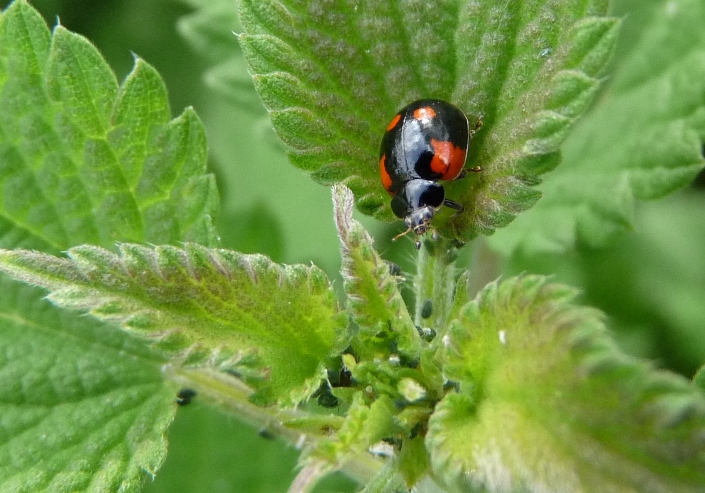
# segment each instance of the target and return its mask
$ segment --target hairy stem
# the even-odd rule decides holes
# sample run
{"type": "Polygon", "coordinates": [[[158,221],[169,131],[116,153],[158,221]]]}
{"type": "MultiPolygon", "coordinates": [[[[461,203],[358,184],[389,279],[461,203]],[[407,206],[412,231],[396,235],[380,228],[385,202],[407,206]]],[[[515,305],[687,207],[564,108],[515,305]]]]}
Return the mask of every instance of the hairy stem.
{"type": "MultiPolygon", "coordinates": [[[[196,390],[200,398],[213,403],[219,408],[231,414],[246,423],[281,439],[298,450],[313,449],[318,441],[327,437],[324,431],[312,432],[310,428],[305,431],[288,427],[285,423],[295,423],[307,420],[308,414],[294,409],[282,409],[276,406],[263,408],[250,402],[251,389],[236,378],[222,372],[210,369],[192,369],[167,365],[164,369],[165,376],[180,386],[196,390]]],[[[361,484],[366,484],[376,475],[383,464],[368,453],[357,455],[341,466],[341,471],[361,484]]],[[[317,423],[319,430],[338,428],[340,417],[332,416],[329,425],[319,419],[317,423]]],[[[309,470],[299,480],[311,480],[314,486],[318,475],[309,475],[313,470],[309,470]]]]}
{"type": "Polygon", "coordinates": [[[316,461],[306,466],[300,470],[295,479],[288,490],[288,493],[307,493],[311,491],[322,477],[329,472],[329,465],[322,461],[316,461]]]}
{"type": "Polygon", "coordinates": [[[308,437],[302,432],[284,427],[282,421],[295,419],[301,414],[294,410],[287,410],[283,411],[276,407],[265,408],[257,406],[248,400],[253,391],[238,379],[225,373],[209,369],[167,368],[166,372],[168,377],[182,387],[191,388],[197,391],[200,398],[216,404],[222,409],[236,416],[241,420],[250,425],[279,437],[298,448],[303,446],[314,437],[308,437]]]}
{"type": "Polygon", "coordinates": [[[415,281],[416,307],[415,314],[415,322],[417,326],[429,327],[439,331],[446,325],[452,304],[455,286],[455,262],[458,252],[457,248],[447,239],[440,238],[436,241],[428,240],[424,241],[418,255],[418,269],[415,281]]]}

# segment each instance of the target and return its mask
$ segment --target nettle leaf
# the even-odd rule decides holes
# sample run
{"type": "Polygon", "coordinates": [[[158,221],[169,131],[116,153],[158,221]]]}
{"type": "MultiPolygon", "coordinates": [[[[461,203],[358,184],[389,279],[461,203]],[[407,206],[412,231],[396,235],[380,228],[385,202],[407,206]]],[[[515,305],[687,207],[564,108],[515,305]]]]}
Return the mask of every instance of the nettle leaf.
{"type": "Polygon", "coordinates": [[[212,221],[218,202],[214,179],[206,173],[206,145],[203,127],[191,108],[171,121],[165,86],[156,71],[142,59],[136,58],[134,69],[121,86],[97,50],[86,39],[59,26],[51,33],[40,15],[23,0],[17,0],[0,16],[0,216],[0,229],[14,236],[37,239],[30,242],[46,251],[59,251],[68,244],[91,243],[112,246],[117,239],[158,243],[174,243],[185,240],[208,244],[216,243],[212,221]]]}
{"type": "Polygon", "coordinates": [[[230,57],[238,51],[235,34],[236,30],[240,30],[240,25],[237,16],[237,10],[235,4],[228,0],[212,0],[196,7],[194,11],[180,18],[177,24],[177,28],[179,32],[189,44],[201,54],[209,59],[217,62],[230,57]]]}
{"type": "Polygon", "coordinates": [[[693,379],[694,384],[698,387],[703,391],[705,392],[705,366],[704,366],[700,368],[696,374],[693,379]]]}
{"type": "Polygon", "coordinates": [[[86,317],[59,310],[40,298],[40,291],[2,277],[0,284],[3,294],[0,301],[0,490],[4,492],[39,492],[138,491],[145,478],[152,477],[167,455],[165,433],[175,414],[175,388],[164,384],[161,368],[165,360],[136,340],[86,317]]]}
{"type": "MultiPolygon", "coordinates": [[[[215,241],[211,217],[218,203],[213,178],[205,173],[206,150],[203,129],[191,109],[171,122],[165,89],[159,75],[141,59],[121,87],[103,59],[86,40],[59,27],[50,33],[42,17],[24,1],[16,1],[0,13],[0,248],[31,248],[57,252],[84,240],[110,247],[118,240],[178,242],[187,238],[209,244],[215,241]]],[[[166,360],[135,337],[74,313],[62,311],[42,299],[43,292],[2,277],[0,307],[0,415],[0,491],[44,491],[71,492],[103,490],[137,492],[146,477],[153,477],[166,455],[165,431],[175,415],[175,388],[164,380],[161,369],[166,360]]]]}
{"type": "Polygon", "coordinates": [[[525,2],[506,1],[503,12],[490,2],[469,2],[462,14],[456,40],[459,49],[458,80],[453,96],[469,114],[483,115],[483,128],[472,143],[469,161],[486,169],[467,187],[449,185],[449,194],[460,199],[468,211],[454,220],[456,229],[468,230],[463,239],[470,239],[478,234],[492,234],[495,229],[506,225],[520,212],[532,206],[540,195],[532,186],[538,183],[540,175],[556,167],[560,161],[559,148],[573,124],[589,106],[599,86],[599,75],[610,56],[618,34],[619,20],[599,16],[605,14],[607,1],[551,1],[525,2]]]}
{"type": "MultiPolygon", "coordinates": [[[[339,312],[335,295],[324,273],[314,266],[285,266],[274,263],[262,255],[246,255],[231,251],[210,249],[194,244],[186,244],[184,249],[169,246],[149,247],[122,243],[119,256],[98,247],[82,246],[69,249],[67,259],[30,251],[3,251],[0,269],[23,281],[52,290],[48,298],[58,306],[91,310],[91,314],[100,319],[120,323],[124,328],[157,341],[160,348],[170,354],[179,353],[189,362],[201,363],[207,358],[224,369],[239,369],[244,372],[242,376],[258,390],[261,402],[280,398],[287,402],[290,394],[318,375],[319,363],[334,350],[343,350],[346,317],[339,312]]],[[[293,401],[304,396],[290,395],[293,401]]]]}
{"type": "Polygon", "coordinates": [[[690,183],[703,167],[701,144],[705,137],[705,34],[700,28],[705,20],[705,4],[696,0],[678,0],[658,4],[637,37],[631,36],[619,41],[625,45],[608,88],[594,109],[563,145],[564,164],[539,187],[544,197],[533,211],[519,219],[515,225],[492,240],[492,247],[507,253],[521,247],[530,253],[538,251],[560,251],[572,248],[578,240],[593,246],[603,246],[615,233],[631,227],[636,201],[659,198],[690,183]]]}
{"type": "Polygon", "coordinates": [[[634,492],[696,492],[705,488],[705,396],[688,381],[674,374],[655,370],[649,364],[620,353],[607,334],[600,312],[574,305],[575,290],[538,276],[524,276],[489,285],[460,311],[445,341],[445,370],[448,377],[460,382],[460,392],[447,395],[436,407],[430,421],[427,443],[434,469],[448,482],[486,488],[489,492],[527,491],[634,492]]]}
{"type": "Polygon", "coordinates": [[[586,109],[598,86],[598,74],[610,55],[619,21],[605,17],[606,1],[548,0],[487,2],[427,1],[362,3],[355,1],[240,0],[240,16],[245,31],[239,41],[254,74],[255,86],[270,112],[276,132],[287,145],[291,163],[310,172],[319,183],[328,184],[342,181],[354,191],[359,209],[380,219],[392,219],[388,196],[379,183],[378,160],[380,141],[388,122],[401,107],[420,97],[442,98],[458,105],[476,121],[481,116],[484,124],[471,145],[469,161],[485,170],[478,176],[449,185],[449,196],[465,205],[465,213],[456,216],[444,215],[434,224],[447,234],[452,230],[466,240],[505,225],[520,211],[532,206],[539,194],[529,186],[537,184],[539,175],[559,164],[558,148],[572,122],[586,109]]]}
{"type": "Polygon", "coordinates": [[[395,341],[399,348],[414,356],[418,352],[420,339],[399,291],[397,278],[391,274],[389,265],[384,262],[373,246],[373,240],[361,224],[353,219],[353,211],[354,199],[351,191],[343,185],[333,186],[333,194],[336,225],[340,239],[343,259],[342,272],[349,311],[353,322],[359,327],[358,342],[362,346],[355,349],[359,352],[372,353],[359,355],[374,358],[375,346],[379,346],[380,357],[388,357],[390,352],[389,345],[391,341],[395,341]]]}
{"type": "Polygon", "coordinates": [[[180,18],[177,27],[180,34],[201,56],[211,62],[212,66],[207,69],[203,77],[205,85],[236,103],[239,107],[264,118],[266,114],[255,91],[242,53],[237,44],[235,33],[242,30],[238,19],[235,1],[212,0],[202,5],[198,5],[195,11],[180,18]]]}
{"type": "MultiPolygon", "coordinates": [[[[405,490],[406,486],[405,481],[398,472],[391,461],[388,462],[373,479],[368,482],[360,493],[394,493],[405,490]]],[[[416,489],[420,492],[426,491],[422,489],[416,489]]]]}

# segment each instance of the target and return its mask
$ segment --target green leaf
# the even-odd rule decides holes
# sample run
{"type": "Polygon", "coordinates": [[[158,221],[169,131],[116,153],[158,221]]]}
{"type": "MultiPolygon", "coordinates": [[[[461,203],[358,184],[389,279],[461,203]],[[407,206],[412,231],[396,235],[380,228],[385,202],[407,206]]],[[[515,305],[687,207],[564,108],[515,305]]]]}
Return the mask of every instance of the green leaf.
{"type": "MultiPolygon", "coordinates": [[[[24,1],[16,1],[0,13],[0,247],[9,248],[25,247],[57,252],[84,240],[112,247],[117,240],[178,242],[188,238],[208,244],[215,241],[211,218],[218,202],[212,177],[205,175],[205,139],[200,123],[190,109],[171,122],[163,82],[151,67],[140,60],[121,87],[103,59],[88,41],[58,26],[52,36],[40,15],[24,1]]],[[[175,413],[174,388],[165,382],[161,370],[165,360],[137,339],[110,326],[57,309],[41,299],[43,292],[3,278],[0,306],[0,374],[2,429],[0,440],[0,491],[138,491],[145,477],[153,477],[166,456],[165,432],[175,413]]]]}
{"type": "Polygon", "coordinates": [[[345,291],[348,297],[348,308],[353,321],[360,329],[357,342],[361,346],[355,348],[363,358],[388,357],[390,353],[389,344],[394,340],[400,349],[413,356],[418,352],[420,339],[399,291],[397,284],[397,278],[390,273],[389,265],[383,261],[373,246],[373,240],[361,224],[353,219],[353,196],[350,190],[341,184],[333,188],[333,194],[336,225],[341,242],[343,261],[342,269],[345,291]]]}
{"type": "Polygon", "coordinates": [[[445,373],[460,384],[460,393],[449,394],[436,407],[430,421],[427,445],[435,471],[450,483],[468,481],[491,492],[527,491],[642,492],[696,492],[705,488],[705,396],[681,376],[654,370],[650,365],[620,353],[609,338],[598,311],[573,305],[575,291],[537,276],[524,276],[489,285],[474,301],[465,305],[446,338],[445,373]]]}
{"type": "Polygon", "coordinates": [[[429,459],[427,451],[424,444],[424,437],[418,436],[412,439],[404,440],[401,447],[398,458],[398,467],[405,480],[407,485],[414,485],[424,476],[429,473],[429,459]]]}
{"type": "Polygon", "coordinates": [[[120,87],[113,73],[93,45],[84,38],[57,25],[52,35],[39,14],[23,0],[16,0],[0,16],[0,196],[1,228],[9,234],[23,237],[46,251],[59,251],[69,244],[90,243],[112,246],[116,239],[157,243],[174,243],[187,240],[208,244],[216,243],[212,221],[218,202],[213,176],[205,174],[206,144],[202,125],[191,108],[171,122],[165,86],[153,68],[141,59],[136,59],[134,69],[120,87]]]}
{"type": "Polygon", "coordinates": [[[695,385],[703,391],[705,392],[705,366],[702,366],[698,371],[694,377],[693,381],[695,385]]]}
{"type": "MultiPolygon", "coordinates": [[[[592,246],[602,246],[616,233],[631,227],[636,201],[659,198],[690,183],[704,165],[700,144],[705,138],[705,36],[700,26],[705,22],[705,5],[697,0],[677,0],[659,3],[637,37],[629,29],[622,41],[625,45],[608,88],[593,111],[576,129],[563,146],[564,164],[540,186],[543,198],[532,211],[519,219],[517,223],[491,240],[492,246],[505,254],[522,247],[529,254],[539,251],[565,251],[580,241],[592,246]]],[[[633,8],[640,10],[645,7],[640,3],[633,8]]]]}
{"type": "Polygon", "coordinates": [[[366,404],[362,392],[357,392],[354,396],[342,426],[332,438],[320,441],[304,462],[309,462],[313,458],[323,459],[330,463],[332,467],[339,468],[356,455],[366,453],[371,446],[385,438],[389,437],[397,430],[394,423],[395,405],[388,396],[382,396],[370,405],[366,404]]]}
{"type": "Polygon", "coordinates": [[[315,180],[326,185],[342,181],[356,194],[360,210],[381,219],[392,219],[388,197],[379,183],[377,160],[380,141],[387,123],[401,107],[420,97],[435,97],[455,102],[475,120],[482,115],[484,125],[471,144],[470,161],[486,170],[477,177],[449,185],[449,196],[465,205],[465,214],[440,216],[435,224],[442,232],[468,239],[480,233],[488,234],[509,222],[517,213],[533,205],[539,194],[529,187],[538,181],[538,175],[558,165],[558,147],[572,122],[583,112],[598,87],[598,73],[609,57],[616,35],[618,21],[604,17],[605,2],[534,0],[530,2],[505,1],[500,4],[485,2],[379,2],[363,5],[322,1],[304,2],[293,0],[240,0],[240,16],[245,31],[239,41],[254,74],[255,85],[270,113],[275,129],[287,146],[291,163],[312,173],[315,180]]]}
{"type": "Polygon", "coordinates": [[[196,8],[194,12],[180,18],[176,28],[187,42],[203,56],[216,62],[232,57],[237,51],[236,35],[234,33],[242,31],[237,16],[237,10],[234,2],[221,0],[212,0],[196,8]]]}
{"type": "Polygon", "coordinates": [[[637,203],[633,223],[635,231],[617,236],[606,248],[592,248],[582,245],[569,255],[559,252],[532,253],[519,250],[513,255],[504,272],[526,272],[555,273],[559,281],[578,286],[584,293],[583,301],[608,313],[610,317],[610,326],[618,342],[628,353],[656,361],[661,365],[686,376],[692,376],[705,360],[705,333],[702,329],[705,318],[705,305],[702,301],[705,282],[705,257],[701,256],[702,246],[705,242],[705,223],[702,218],[702,212],[705,208],[705,196],[699,188],[691,187],[660,200],[637,203]]]}
{"type": "MultiPolygon", "coordinates": [[[[701,253],[705,237],[705,223],[701,212],[705,209],[705,194],[691,189],[658,201],[639,204],[634,221],[636,232],[618,238],[608,249],[581,248],[575,256],[555,255],[562,260],[553,262],[555,271],[567,270],[569,262],[591,305],[599,306],[609,314],[611,319],[625,328],[620,334],[625,343],[646,350],[645,356],[685,375],[692,375],[705,361],[705,344],[703,290],[705,283],[705,263],[701,253]]],[[[522,269],[533,270],[525,264],[522,269]]]]}
{"type": "Polygon", "coordinates": [[[234,102],[241,108],[257,115],[264,119],[267,116],[255,91],[242,53],[237,44],[236,33],[243,31],[238,19],[235,2],[218,0],[199,6],[194,12],[180,18],[177,27],[180,34],[201,56],[212,63],[203,76],[205,85],[234,102]]]}
{"type": "MultiPolygon", "coordinates": [[[[257,124],[272,128],[268,116],[254,88],[245,60],[236,40],[236,33],[243,31],[239,21],[235,1],[211,0],[200,5],[194,5],[195,11],[179,19],[177,29],[186,42],[212,64],[203,75],[204,84],[209,88],[226,97],[242,110],[246,111],[249,118],[257,116],[257,124]]],[[[273,136],[269,141],[275,141],[273,136]]],[[[276,142],[278,149],[280,144],[276,142]]]]}
{"type": "Polygon", "coordinates": [[[0,300],[0,428],[0,490],[4,492],[46,491],[59,492],[119,491],[137,492],[145,478],[152,477],[166,456],[165,432],[175,413],[175,389],[164,384],[161,370],[164,360],[137,340],[85,317],[58,310],[39,298],[38,290],[2,278],[0,282],[3,296],[0,300]]]}
{"type": "Polygon", "coordinates": [[[319,363],[335,349],[340,350],[346,318],[339,312],[335,295],[323,272],[312,266],[282,266],[261,255],[246,255],[226,250],[213,250],[194,244],[186,244],[184,249],[169,246],[149,247],[122,243],[119,256],[94,246],[74,247],[68,251],[68,259],[27,251],[5,251],[0,254],[1,269],[19,279],[51,290],[50,300],[62,307],[89,309],[96,318],[120,323],[122,327],[156,341],[161,349],[173,355],[177,353],[194,363],[202,363],[206,359],[224,369],[238,369],[259,392],[258,398],[264,401],[298,399],[304,395],[289,395],[318,375],[319,363]]]}
{"type": "Polygon", "coordinates": [[[404,480],[393,465],[393,461],[389,461],[372,480],[367,483],[361,493],[396,493],[405,489],[406,485],[404,480]]]}

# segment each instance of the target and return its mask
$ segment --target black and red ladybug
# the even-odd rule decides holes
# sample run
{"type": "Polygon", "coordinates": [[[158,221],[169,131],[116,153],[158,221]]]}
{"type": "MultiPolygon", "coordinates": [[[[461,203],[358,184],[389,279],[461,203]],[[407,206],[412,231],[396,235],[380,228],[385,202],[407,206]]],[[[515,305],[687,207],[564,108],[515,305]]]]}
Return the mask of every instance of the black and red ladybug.
{"type": "MultiPolygon", "coordinates": [[[[395,215],[403,220],[408,229],[399,236],[413,232],[416,238],[426,233],[437,210],[443,205],[459,211],[464,209],[462,205],[445,197],[445,190],[439,180],[451,181],[463,177],[467,171],[480,171],[479,167],[464,171],[464,167],[470,138],[481,125],[479,121],[471,132],[466,115],[459,108],[443,100],[431,99],[422,99],[409,104],[398,112],[387,126],[381,145],[379,166],[382,184],[392,197],[391,206],[395,215]]],[[[420,248],[420,242],[416,239],[416,247],[420,248]]]]}

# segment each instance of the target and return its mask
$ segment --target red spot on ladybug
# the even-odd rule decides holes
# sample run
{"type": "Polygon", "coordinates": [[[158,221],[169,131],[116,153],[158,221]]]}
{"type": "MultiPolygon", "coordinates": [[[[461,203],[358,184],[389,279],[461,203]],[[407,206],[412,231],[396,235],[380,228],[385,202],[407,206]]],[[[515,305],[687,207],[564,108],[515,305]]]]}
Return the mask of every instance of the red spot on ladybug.
{"type": "Polygon", "coordinates": [[[459,176],[464,166],[468,149],[463,149],[455,146],[451,141],[439,141],[431,138],[431,144],[434,150],[434,156],[432,157],[430,165],[433,172],[442,175],[440,179],[448,181],[453,180],[459,176]]]}
{"type": "Polygon", "coordinates": [[[392,183],[393,185],[392,179],[388,173],[385,167],[386,156],[382,155],[379,162],[381,180],[384,187],[390,194],[394,194],[391,191],[392,183]]]}
{"type": "Polygon", "coordinates": [[[413,114],[414,118],[418,120],[431,119],[435,117],[436,113],[431,106],[425,106],[414,110],[413,114]]]}
{"type": "Polygon", "coordinates": [[[386,130],[389,131],[393,129],[397,125],[401,118],[401,114],[397,114],[391,121],[387,127],[386,130]]]}
{"type": "MultiPolygon", "coordinates": [[[[423,235],[431,227],[430,222],[442,204],[462,212],[462,205],[445,197],[445,190],[438,180],[452,180],[464,177],[463,169],[471,136],[480,127],[480,121],[471,132],[466,115],[458,108],[444,100],[424,99],[413,102],[398,112],[389,124],[382,140],[380,152],[380,175],[383,186],[392,196],[391,208],[396,216],[403,219],[408,229],[402,235],[411,232],[416,236],[423,235]]],[[[468,171],[481,171],[477,166],[468,171]]],[[[417,240],[417,249],[421,245],[417,240]]]]}

